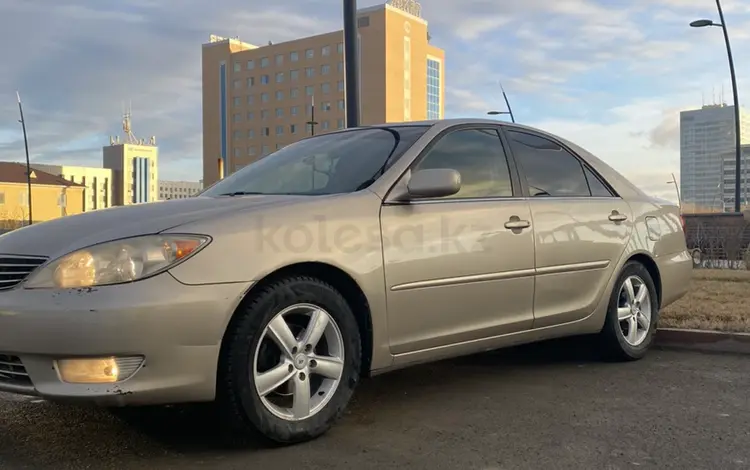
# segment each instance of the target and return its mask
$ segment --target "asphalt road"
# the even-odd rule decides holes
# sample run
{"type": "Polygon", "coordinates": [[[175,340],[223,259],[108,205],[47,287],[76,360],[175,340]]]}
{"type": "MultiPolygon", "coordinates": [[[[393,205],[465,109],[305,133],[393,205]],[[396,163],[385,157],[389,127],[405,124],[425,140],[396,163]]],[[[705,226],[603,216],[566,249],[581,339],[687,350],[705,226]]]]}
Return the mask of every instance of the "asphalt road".
{"type": "Polygon", "coordinates": [[[750,357],[654,350],[644,361],[627,364],[600,363],[587,350],[568,340],[541,346],[525,347],[403,370],[364,382],[349,413],[330,433],[316,441],[284,449],[229,448],[213,437],[205,406],[145,409],[118,418],[103,410],[57,405],[0,395],[0,469],[249,469],[432,469],[628,469],[635,468],[684,469],[750,469],[750,357]]]}

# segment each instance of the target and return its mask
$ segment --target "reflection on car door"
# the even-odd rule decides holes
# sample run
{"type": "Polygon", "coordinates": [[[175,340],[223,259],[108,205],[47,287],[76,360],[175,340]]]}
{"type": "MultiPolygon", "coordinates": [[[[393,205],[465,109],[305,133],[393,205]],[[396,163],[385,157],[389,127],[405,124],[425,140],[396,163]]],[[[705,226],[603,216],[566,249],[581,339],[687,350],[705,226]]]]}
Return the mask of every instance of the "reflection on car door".
{"type": "Polygon", "coordinates": [[[528,204],[521,196],[517,174],[512,163],[508,161],[497,129],[491,128],[461,128],[440,136],[412,166],[411,172],[423,169],[448,168],[460,171],[462,184],[461,191],[450,197],[412,200],[406,203],[386,202],[381,213],[381,224],[387,292],[388,324],[392,352],[397,355],[531,328],[533,323],[534,257],[533,237],[528,204]]]}
{"type": "Polygon", "coordinates": [[[615,194],[587,164],[558,143],[532,132],[506,129],[505,133],[518,166],[527,192],[535,230],[536,283],[534,304],[535,328],[548,326],[582,319],[592,313],[604,291],[616,265],[623,253],[632,229],[632,215],[629,205],[615,194]]]}

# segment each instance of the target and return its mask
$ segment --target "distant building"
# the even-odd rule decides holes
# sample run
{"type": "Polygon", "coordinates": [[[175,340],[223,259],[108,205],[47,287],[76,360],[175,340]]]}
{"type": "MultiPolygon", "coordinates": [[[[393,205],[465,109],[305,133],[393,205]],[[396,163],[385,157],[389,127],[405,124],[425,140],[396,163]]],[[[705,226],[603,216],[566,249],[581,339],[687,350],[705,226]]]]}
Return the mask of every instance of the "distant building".
{"type": "Polygon", "coordinates": [[[174,181],[160,180],[158,184],[159,190],[159,199],[162,200],[181,199],[190,197],[196,194],[202,190],[202,181],[198,182],[190,181],[174,181]]]}
{"type": "MultiPolygon", "coordinates": [[[[722,104],[704,105],[701,109],[680,112],[680,182],[681,196],[684,202],[693,205],[703,212],[723,208],[723,162],[726,155],[735,152],[734,107],[722,104]]],[[[743,144],[750,144],[750,116],[741,109],[741,135],[743,144]]]]}
{"type": "Polygon", "coordinates": [[[111,137],[109,146],[103,147],[103,167],[112,170],[113,177],[112,198],[113,205],[126,205],[158,201],[158,148],[156,144],[156,138],[152,137],[147,141],[135,137],[131,129],[130,111],[123,116],[123,129],[127,142],[120,142],[119,137],[111,137]]]}
{"type": "MultiPolygon", "coordinates": [[[[83,200],[84,186],[67,180],[59,176],[37,169],[32,168],[31,175],[32,219],[33,223],[46,221],[68,215],[83,213],[83,200]]],[[[10,162],[0,162],[0,232],[15,229],[27,224],[29,215],[27,171],[25,164],[10,162]]]]}
{"type": "Polygon", "coordinates": [[[105,168],[74,166],[61,165],[39,164],[32,163],[32,167],[63,178],[69,181],[81,184],[85,187],[83,191],[83,211],[86,212],[110,207],[113,205],[112,201],[113,173],[111,169],[105,168]]]}
{"type": "MultiPolygon", "coordinates": [[[[202,46],[203,142],[203,177],[208,186],[267,154],[313,133],[324,133],[345,127],[345,86],[343,30],[279,43],[257,46],[234,39],[211,36],[210,41],[202,46]]],[[[445,52],[430,43],[427,21],[421,17],[421,7],[417,1],[395,1],[362,9],[357,12],[360,64],[360,121],[362,125],[444,118],[445,52]]]]}
{"type": "MultiPolygon", "coordinates": [[[[734,210],[735,189],[736,181],[736,153],[733,149],[732,151],[722,156],[723,163],[722,170],[722,190],[724,210],[730,212],[734,210]]],[[[750,145],[743,145],[742,147],[740,192],[741,196],[740,203],[741,207],[746,207],[750,206],[750,145]]]]}

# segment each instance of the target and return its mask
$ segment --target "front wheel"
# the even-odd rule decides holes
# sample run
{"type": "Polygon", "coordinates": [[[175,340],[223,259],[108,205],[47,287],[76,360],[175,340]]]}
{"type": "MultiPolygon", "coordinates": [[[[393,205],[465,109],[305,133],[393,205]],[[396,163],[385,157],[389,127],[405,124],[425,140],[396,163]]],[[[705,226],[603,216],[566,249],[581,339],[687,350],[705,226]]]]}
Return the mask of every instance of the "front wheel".
{"type": "Polygon", "coordinates": [[[359,379],[361,344],[358,327],[351,309],[341,294],[327,283],[309,277],[294,277],[277,282],[262,289],[238,315],[227,334],[219,370],[217,399],[220,409],[235,427],[247,434],[259,435],[277,443],[290,444],[312,439],[325,433],[342,413],[349,402],[359,379]]]}
{"type": "Polygon", "coordinates": [[[607,357],[615,360],[628,361],[641,359],[645,355],[652,345],[658,317],[659,304],[656,290],[652,277],[644,265],[635,261],[630,261],[624,266],[612,293],[604,326],[600,334],[600,340],[604,351],[607,357]]]}

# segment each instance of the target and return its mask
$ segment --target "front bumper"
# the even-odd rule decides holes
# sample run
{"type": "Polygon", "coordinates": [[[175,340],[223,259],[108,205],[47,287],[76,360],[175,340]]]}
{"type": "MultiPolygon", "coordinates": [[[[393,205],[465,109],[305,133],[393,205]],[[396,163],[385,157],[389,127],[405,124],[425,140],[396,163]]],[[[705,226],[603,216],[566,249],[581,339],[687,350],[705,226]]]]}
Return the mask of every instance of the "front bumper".
{"type": "Polygon", "coordinates": [[[82,400],[110,406],[159,404],[210,401],[215,397],[215,380],[221,341],[230,317],[251,284],[243,283],[198,286],[181,284],[168,272],[149,279],[129,284],[85,289],[57,290],[27,290],[20,288],[0,292],[0,391],[33,395],[56,401],[82,400]],[[142,357],[144,361],[129,378],[112,384],[72,384],[61,381],[55,361],[60,359],[110,356],[127,358],[142,357]]]}

